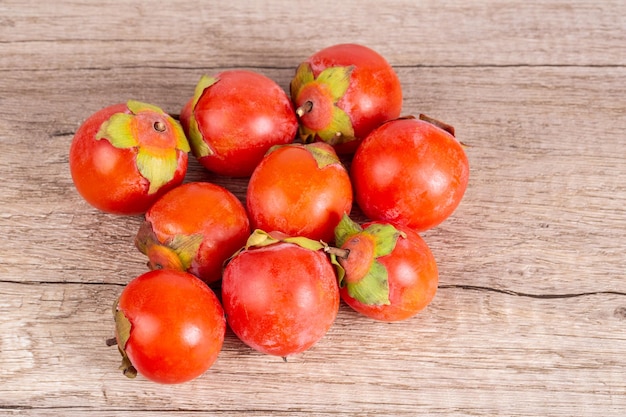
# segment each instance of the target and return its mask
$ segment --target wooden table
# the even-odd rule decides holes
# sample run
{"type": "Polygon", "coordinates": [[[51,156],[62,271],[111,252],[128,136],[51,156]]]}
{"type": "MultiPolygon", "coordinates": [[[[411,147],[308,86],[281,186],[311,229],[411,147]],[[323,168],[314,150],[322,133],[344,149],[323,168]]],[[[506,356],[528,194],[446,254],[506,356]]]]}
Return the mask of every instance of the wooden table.
{"type": "MultiPolygon", "coordinates": [[[[0,414],[11,416],[109,416],[118,415],[151,416],[368,416],[467,415],[502,416],[623,416],[626,411],[626,6],[623,0],[513,1],[312,1],[149,2],[68,0],[56,2],[2,0],[0,10],[0,414]],[[440,287],[434,302],[416,318],[393,325],[364,319],[342,304],[335,326],[314,348],[287,361],[253,352],[229,332],[217,363],[203,376],[184,385],[162,386],[143,379],[128,380],[118,372],[118,351],[104,344],[113,332],[111,304],[131,278],[145,271],[145,259],[131,244],[142,217],[119,217],[101,213],[87,205],[75,191],[68,171],[68,149],[74,133],[85,117],[104,106],[132,98],[156,104],[177,114],[203,73],[212,74],[231,67],[258,70],[286,88],[298,63],[319,48],[341,42],[361,42],[382,53],[396,69],[404,87],[404,114],[425,113],[453,124],[471,162],[471,182],[460,208],[444,224],[423,234],[440,264],[440,287]]],[[[215,181],[245,198],[246,181],[215,177],[192,162],[187,180],[215,181]]]]}

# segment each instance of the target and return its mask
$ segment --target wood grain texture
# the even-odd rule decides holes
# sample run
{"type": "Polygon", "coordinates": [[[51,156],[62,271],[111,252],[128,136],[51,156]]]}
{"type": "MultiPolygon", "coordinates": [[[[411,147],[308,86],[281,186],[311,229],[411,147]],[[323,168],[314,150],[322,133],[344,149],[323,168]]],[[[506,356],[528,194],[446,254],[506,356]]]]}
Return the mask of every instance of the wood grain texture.
{"type": "MultiPolygon", "coordinates": [[[[0,373],[0,416],[34,416],[133,415],[386,416],[440,415],[445,416],[623,416],[626,412],[626,156],[626,3],[619,1],[444,1],[335,2],[233,1],[220,6],[210,2],[91,2],[79,0],[50,3],[4,0],[0,5],[0,373]],[[104,343],[114,332],[110,306],[127,281],[145,270],[145,258],[131,245],[141,218],[109,216],[89,207],[72,188],[67,155],[73,134],[84,119],[103,106],[133,98],[156,104],[178,114],[201,75],[229,68],[248,68],[266,74],[286,89],[299,61],[323,46],[344,41],[362,42],[383,53],[396,68],[404,89],[404,114],[425,113],[453,124],[472,164],[470,184],[461,206],[444,224],[423,234],[440,264],[440,288],[434,301],[421,315],[403,323],[387,324],[363,319],[343,304],[336,323],[320,344],[286,362],[253,352],[228,332],[224,349],[214,367],[198,379],[180,386],[160,386],[140,378],[130,382],[117,371],[119,354],[104,343]]],[[[244,202],[247,181],[213,176],[192,161],[187,181],[212,181],[228,187],[244,202]]]]}

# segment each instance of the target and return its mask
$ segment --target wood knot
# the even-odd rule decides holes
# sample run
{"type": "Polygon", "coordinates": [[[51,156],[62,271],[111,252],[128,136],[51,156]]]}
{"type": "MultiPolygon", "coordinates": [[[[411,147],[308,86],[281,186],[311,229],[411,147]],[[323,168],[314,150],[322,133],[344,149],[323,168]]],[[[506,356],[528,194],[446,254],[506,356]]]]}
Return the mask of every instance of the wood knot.
{"type": "Polygon", "coordinates": [[[626,319],[626,307],[617,307],[614,311],[614,316],[620,320],[622,320],[626,319]]]}

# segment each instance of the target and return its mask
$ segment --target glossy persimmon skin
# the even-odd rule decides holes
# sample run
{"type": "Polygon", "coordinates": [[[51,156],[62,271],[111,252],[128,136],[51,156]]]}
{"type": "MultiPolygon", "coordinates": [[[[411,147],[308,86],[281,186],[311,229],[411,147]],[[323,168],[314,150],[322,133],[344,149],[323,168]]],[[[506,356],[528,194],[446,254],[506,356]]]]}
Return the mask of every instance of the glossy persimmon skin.
{"type": "MultiPolygon", "coordinates": [[[[246,203],[253,229],[261,229],[267,231],[279,231],[290,236],[302,236],[331,243],[334,238],[334,230],[343,215],[350,213],[353,201],[353,193],[348,171],[340,162],[320,167],[310,152],[301,145],[294,144],[276,149],[267,155],[256,168],[251,177],[248,185],[246,203]]],[[[336,155],[331,146],[324,143],[319,143],[314,145],[322,147],[336,155]]]]}
{"type": "Polygon", "coordinates": [[[426,121],[415,119],[398,119],[384,124],[368,135],[355,154],[350,169],[350,173],[357,203],[369,219],[390,221],[410,227],[418,231],[425,231],[438,225],[449,217],[461,202],[469,181],[469,162],[461,144],[448,132],[426,121]]]}
{"type": "Polygon", "coordinates": [[[203,374],[214,364],[221,350],[224,340],[226,325],[223,309],[215,293],[199,279],[186,272],[170,270],[154,270],[141,275],[129,282],[120,295],[117,307],[131,323],[130,336],[124,347],[125,351],[136,370],[147,379],[164,384],[176,384],[189,381],[203,374]]]}
{"type": "MultiPolygon", "coordinates": [[[[382,55],[366,46],[352,43],[334,45],[320,50],[304,61],[310,65],[316,78],[324,70],[330,67],[345,66],[353,66],[350,77],[350,84],[346,93],[336,104],[350,116],[354,130],[355,140],[334,146],[338,153],[343,154],[354,153],[358,145],[366,135],[386,121],[394,119],[400,116],[403,102],[403,96],[400,81],[394,69],[382,55]]],[[[315,125],[316,113],[312,112],[301,117],[301,123],[315,125]]],[[[305,93],[296,100],[295,107],[299,106],[310,98],[305,93]]]]}
{"type": "Polygon", "coordinates": [[[189,132],[189,118],[193,115],[197,121],[199,130],[204,140],[212,150],[214,154],[198,157],[199,162],[208,170],[220,175],[238,177],[248,177],[271,146],[290,143],[295,139],[298,125],[293,106],[285,91],[273,80],[259,73],[247,70],[226,70],[214,76],[218,81],[206,89],[194,108],[189,101],[181,111],[180,119],[185,131],[189,132]]]}
{"type": "MultiPolygon", "coordinates": [[[[396,229],[403,233],[403,237],[399,237],[393,250],[390,254],[376,258],[387,269],[389,290],[389,305],[371,305],[365,304],[351,297],[345,287],[340,290],[341,298],[354,310],[368,317],[379,321],[394,322],[408,319],[416,315],[431,303],[437,291],[438,283],[438,270],[435,258],[425,241],[413,229],[395,225],[396,229]]],[[[371,259],[352,259],[351,263],[368,265],[371,259]]],[[[365,229],[376,222],[369,222],[361,226],[365,229]]]]}
{"type": "Polygon", "coordinates": [[[302,352],[310,348],[326,334],[337,316],[340,298],[334,270],[328,258],[323,252],[306,249],[294,244],[281,242],[273,245],[243,251],[233,258],[225,268],[222,284],[222,300],[230,328],[245,344],[262,353],[284,357],[302,352]]]}
{"type": "Polygon", "coordinates": [[[216,282],[221,278],[223,263],[245,244],[250,232],[250,223],[244,206],[236,196],[224,187],[209,182],[188,182],[170,191],[157,201],[145,214],[146,221],[150,223],[159,242],[164,243],[177,236],[190,236],[196,234],[202,234],[202,241],[190,266],[187,270],[209,284],[216,282]]]}
{"type": "Polygon", "coordinates": [[[136,165],[137,150],[132,148],[116,148],[106,139],[96,140],[96,135],[103,123],[116,113],[130,113],[126,104],[122,103],[106,107],[96,112],[86,119],[76,132],[70,147],[69,156],[69,163],[72,179],[79,194],[92,206],[107,213],[123,215],[134,215],[143,213],[158,199],[169,190],[181,184],[186,174],[188,161],[188,153],[177,150],[177,167],[173,178],[166,184],[160,187],[157,192],[149,194],[150,185],[148,180],[142,176],[136,165]]]}

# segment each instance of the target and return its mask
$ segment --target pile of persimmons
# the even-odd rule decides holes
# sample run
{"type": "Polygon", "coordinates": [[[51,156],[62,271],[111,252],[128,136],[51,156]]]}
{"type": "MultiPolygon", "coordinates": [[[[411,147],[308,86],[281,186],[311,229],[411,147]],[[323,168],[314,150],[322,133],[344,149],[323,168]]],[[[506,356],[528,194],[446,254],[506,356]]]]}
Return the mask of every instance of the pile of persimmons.
{"type": "Polygon", "coordinates": [[[419,233],[439,225],[455,211],[465,192],[469,176],[468,160],[451,127],[426,116],[401,117],[403,95],[398,75],[382,55],[359,44],[339,44],[320,50],[296,67],[287,93],[273,80],[253,70],[230,70],[200,77],[194,92],[175,119],[155,105],[133,100],[105,107],[88,117],[76,132],[70,148],[70,171],[78,193],[92,206],[107,213],[144,216],[134,244],[148,258],[149,270],[137,277],[131,277],[114,305],[115,340],[121,354],[123,373],[131,378],[138,373],[150,380],[162,383],[181,383],[200,376],[216,362],[228,325],[237,337],[252,349],[284,358],[307,350],[325,335],[336,318],[341,300],[371,320],[396,321],[411,318],[430,303],[437,291],[438,273],[435,258],[419,233]],[[189,155],[216,176],[248,178],[245,202],[224,187],[207,181],[185,181],[189,155]],[[355,204],[369,220],[361,225],[349,216],[355,204]]]}

